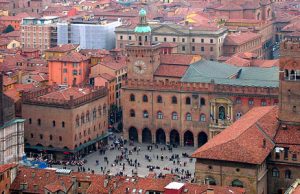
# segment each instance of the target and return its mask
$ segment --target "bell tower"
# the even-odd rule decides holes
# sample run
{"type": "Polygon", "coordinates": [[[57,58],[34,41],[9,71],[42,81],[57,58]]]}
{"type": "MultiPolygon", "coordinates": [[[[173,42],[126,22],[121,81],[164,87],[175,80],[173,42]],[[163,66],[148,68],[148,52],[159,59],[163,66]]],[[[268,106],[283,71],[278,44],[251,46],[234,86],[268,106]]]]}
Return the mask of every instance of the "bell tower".
{"type": "Polygon", "coordinates": [[[289,38],[281,43],[280,50],[281,57],[280,59],[279,82],[280,80],[279,91],[279,120],[284,123],[287,124],[300,125],[300,44],[299,40],[293,39],[294,38],[289,38]]]}
{"type": "Polygon", "coordinates": [[[151,34],[151,28],[147,21],[147,13],[145,9],[141,9],[139,12],[139,24],[135,27],[134,31],[136,38],[136,43],[132,44],[126,45],[127,60],[128,68],[128,79],[136,79],[153,80],[154,74],[160,63],[160,52],[161,48],[159,43],[153,44],[151,34]]]}

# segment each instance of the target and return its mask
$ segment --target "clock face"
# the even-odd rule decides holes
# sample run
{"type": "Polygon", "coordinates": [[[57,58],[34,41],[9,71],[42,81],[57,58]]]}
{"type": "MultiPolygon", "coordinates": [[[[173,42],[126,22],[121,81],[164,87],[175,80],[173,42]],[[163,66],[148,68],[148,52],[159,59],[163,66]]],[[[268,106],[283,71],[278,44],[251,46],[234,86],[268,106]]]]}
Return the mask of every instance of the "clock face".
{"type": "Polygon", "coordinates": [[[142,61],[141,60],[137,60],[136,62],[135,60],[134,66],[135,67],[133,67],[135,72],[139,74],[143,74],[146,70],[147,69],[146,64],[142,61]]]}

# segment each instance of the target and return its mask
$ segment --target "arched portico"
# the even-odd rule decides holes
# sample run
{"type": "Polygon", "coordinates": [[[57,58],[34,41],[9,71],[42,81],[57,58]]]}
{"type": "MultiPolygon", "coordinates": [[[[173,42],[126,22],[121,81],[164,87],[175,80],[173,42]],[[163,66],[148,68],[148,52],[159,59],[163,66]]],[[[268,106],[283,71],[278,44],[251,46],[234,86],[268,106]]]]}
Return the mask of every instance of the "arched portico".
{"type": "Polygon", "coordinates": [[[142,132],[142,143],[152,143],[152,134],[149,128],[144,128],[142,132]]]}
{"type": "Polygon", "coordinates": [[[205,144],[208,140],[208,137],[206,133],[202,131],[202,133],[201,131],[198,135],[198,147],[200,147],[205,144]]]}
{"type": "Polygon", "coordinates": [[[172,131],[171,129],[170,136],[170,144],[173,145],[180,145],[180,136],[178,131],[174,129],[172,131]]]}
{"type": "Polygon", "coordinates": [[[184,146],[194,146],[194,137],[193,133],[189,130],[187,130],[184,134],[184,146]]]}
{"type": "Polygon", "coordinates": [[[159,144],[165,144],[166,142],[166,138],[165,131],[164,130],[160,128],[160,130],[159,128],[156,132],[156,143],[159,144]]]}
{"type": "Polygon", "coordinates": [[[130,127],[128,132],[129,134],[129,140],[136,142],[138,142],[138,132],[136,128],[134,127],[130,127]]]}

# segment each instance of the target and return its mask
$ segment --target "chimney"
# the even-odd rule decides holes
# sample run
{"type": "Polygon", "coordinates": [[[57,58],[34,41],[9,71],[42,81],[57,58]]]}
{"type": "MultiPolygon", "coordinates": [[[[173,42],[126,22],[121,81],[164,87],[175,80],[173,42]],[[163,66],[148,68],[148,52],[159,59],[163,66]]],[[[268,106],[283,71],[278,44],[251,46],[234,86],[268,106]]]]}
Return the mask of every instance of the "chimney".
{"type": "Polygon", "coordinates": [[[209,194],[214,194],[214,189],[212,188],[208,188],[206,193],[209,194]]]}
{"type": "Polygon", "coordinates": [[[104,187],[106,188],[108,185],[108,181],[109,183],[108,179],[105,179],[104,182],[104,187]]]}

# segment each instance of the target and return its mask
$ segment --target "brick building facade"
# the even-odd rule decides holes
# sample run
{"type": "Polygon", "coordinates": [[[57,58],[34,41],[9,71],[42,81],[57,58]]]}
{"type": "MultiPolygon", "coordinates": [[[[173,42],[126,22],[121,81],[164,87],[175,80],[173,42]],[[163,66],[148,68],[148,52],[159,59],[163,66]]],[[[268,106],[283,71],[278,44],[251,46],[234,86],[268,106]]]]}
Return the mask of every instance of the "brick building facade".
{"type": "Polygon", "coordinates": [[[195,167],[197,181],[200,183],[207,179],[212,181],[208,184],[244,187],[248,193],[259,193],[281,194],[300,176],[299,161],[300,140],[299,125],[300,120],[299,113],[299,65],[299,40],[290,39],[284,41],[280,46],[281,55],[279,73],[279,101],[278,106],[261,107],[254,108],[245,115],[203,146],[194,152],[193,157],[198,158],[195,167]],[[226,181],[227,176],[232,182],[226,181]],[[232,170],[226,169],[229,165],[232,170]],[[251,172],[254,176],[250,176],[251,172]]]}
{"type": "Polygon", "coordinates": [[[22,96],[23,100],[22,109],[22,116],[26,119],[25,126],[26,130],[25,137],[26,147],[27,151],[45,150],[46,152],[59,155],[65,152],[76,155],[86,153],[90,150],[98,148],[100,144],[105,138],[107,126],[107,114],[108,110],[107,99],[107,89],[103,87],[97,88],[80,88],[74,87],[62,89],[57,89],[54,87],[48,87],[39,91],[28,93],[24,93],[22,96]]]}
{"type": "MultiPolygon", "coordinates": [[[[154,44],[151,40],[152,32],[145,23],[140,23],[135,30],[136,34],[137,44],[126,45],[128,72],[128,79],[123,85],[123,120],[125,132],[124,136],[129,139],[141,142],[164,143],[183,145],[200,146],[206,143],[207,139],[213,137],[224,129],[234,121],[239,119],[242,115],[255,106],[263,106],[277,104],[278,86],[278,67],[266,68],[243,68],[231,66],[226,64],[209,61],[203,59],[194,61],[189,58],[195,57],[191,55],[165,54],[160,52],[161,47],[159,43],[154,44]]],[[[141,16],[140,21],[144,21],[145,16],[141,16]]]]}

